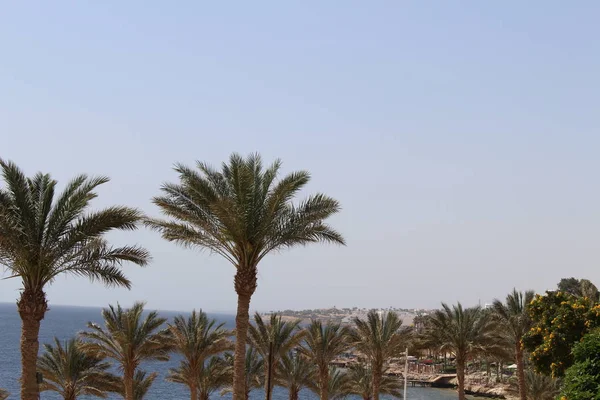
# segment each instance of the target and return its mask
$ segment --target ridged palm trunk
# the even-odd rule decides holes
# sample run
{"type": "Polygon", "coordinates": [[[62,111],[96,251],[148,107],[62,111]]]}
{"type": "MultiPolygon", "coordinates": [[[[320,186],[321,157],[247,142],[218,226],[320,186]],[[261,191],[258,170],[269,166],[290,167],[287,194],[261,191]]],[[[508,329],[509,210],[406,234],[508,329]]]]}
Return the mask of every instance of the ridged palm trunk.
{"type": "Polygon", "coordinates": [[[135,400],[134,386],[135,368],[131,366],[127,366],[124,371],[123,380],[125,396],[125,400],[135,400]]]}
{"type": "Polygon", "coordinates": [[[234,282],[236,292],[238,296],[238,301],[236,317],[236,337],[234,357],[233,400],[246,400],[248,397],[245,384],[246,380],[245,374],[246,346],[248,334],[249,322],[249,311],[251,298],[255,291],[257,286],[257,271],[256,267],[246,267],[238,266],[234,282]]]}
{"type": "Polygon", "coordinates": [[[190,382],[188,386],[189,386],[190,392],[190,400],[196,400],[200,399],[204,400],[206,398],[202,397],[205,395],[202,393],[200,393],[200,397],[198,397],[198,390],[197,386],[195,382],[190,382]]]}
{"type": "Polygon", "coordinates": [[[289,400],[298,400],[299,398],[299,394],[300,388],[298,387],[291,387],[293,388],[289,388],[289,400]]]}
{"type": "Polygon", "coordinates": [[[519,394],[520,400],[527,400],[527,394],[524,363],[523,350],[521,343],[519,342],[516,346],[516,359],[518,380],[519,390],[519,394]]]}
{"type": "Polygon", "coordinates": [[[36,371],[36,367],[39,348],[39,333],[41,321],[43,319],[48,308],[45,293],[41,290],[24,289],[22,293],[17,305],[22,322],[22,327],[20,347],[22,357],[21,400],[39,400],[39,388],[37,382],[36,371]]]}
{"type": "Polygon", "coordinates": [[[329,400],[329,395],[328,391],[329,385],[329,369],[328,365],[319,365],[319,382],[320,400],[329,400]]]}
{"type": "Polygon", "coordinates": [[[380,389],[381,385],[382,373],[382,366],[379,365],[375,367],[377,368],[373,368],[372,376],[373,384],[373,388],[372,399],[375,400],[379,400],[380,389]]]}
{"type": "Polygon", "coordinates": [[[457,369],[458,391],[458,399],[461,400],[465,400],[465,362],[462,358],[457,358],[456,361],[457,369]]]}

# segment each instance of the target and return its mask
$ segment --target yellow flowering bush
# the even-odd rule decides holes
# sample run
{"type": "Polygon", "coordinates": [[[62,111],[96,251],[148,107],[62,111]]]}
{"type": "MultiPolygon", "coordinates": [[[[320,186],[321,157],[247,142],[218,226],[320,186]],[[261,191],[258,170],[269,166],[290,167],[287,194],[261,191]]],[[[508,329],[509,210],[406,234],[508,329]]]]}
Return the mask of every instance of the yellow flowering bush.
{"type": "Polygon", "coordinates": [[[589,297],[577,297],[571,294],[559,291],[553,292],[549,291],[544,295],[537,295],[529,305],[529,311],[533,324],[531,329],[523,339],[524,346],[530,353],[531,361],[538,371],[556,377],[563,376],[565,371],[573,362],[571,351],[574,344],[579,342],[586,333],[600,326],[600,305],[593,302],[589,297]]]}

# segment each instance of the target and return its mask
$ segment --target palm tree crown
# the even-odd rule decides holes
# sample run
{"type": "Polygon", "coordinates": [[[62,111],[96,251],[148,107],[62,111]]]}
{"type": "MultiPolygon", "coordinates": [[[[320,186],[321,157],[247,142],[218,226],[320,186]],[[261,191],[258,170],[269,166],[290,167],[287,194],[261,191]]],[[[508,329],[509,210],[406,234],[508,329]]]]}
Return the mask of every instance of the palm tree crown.
{"type": "Polygon", "coordinates": [[[355,329],[351,331],[350,337],[352,345],[366,357],[369,362],[372,375],[373,391],[372,395],[374,400],[378,400],[381,381],[385,367],[385,363],[391,358],[401,352],[406,343],[407,332],[401,330],[402,325],[402,321],[396,313],[390,311],[383,315],[373,310],[368,313],[366,321],[359,318],[354,318],[355,329]]]}
{"type": "MultiPolygon", "coordinates": [[[[251,347],[248,347],[244,360],[245,379],[243,383],[244,385],[244,389],[243,400],[249,400],[250,392],[255,389],[263,387],[264,383],[264,362],[255,349],[251,347]]],[[[233,354],[225,353],[224,359],[232,368],[235,362],[233,354]]],[[[234,389],[233,385],[227,386],[221,391],[221,395],[228,393],[233,393],[234,389]]]]}
{"type": "Polygon", "coordinates": [[[133,246],[111,247],[104,237],[106,233],[115,230],[134,230],[142,215],[139,211],[126,207],[115,206],[89,213],[90,202],[97,197],[96,188],[109,181],[106,177],[91,178],[81,174],[69,182],[60,194],[55,194],[57,183],[47,174],[39,173],[29,178],[13,163],[0,160],[0,168],[5,185],[0,190],[0,264],[10,272],[10,277],[20,278],[23,286],[17,305],[23,323],[21,344],[22,362],[21,395],[23,400],[37,400],[39,396],[35,369],[39,347],[38,341],[40,322],[44,317],[48,307],[44,287],[61,274],[70,274],[100,281],[109,286],[123,286],[129,288],[131,284],[119,267],[123,262],[145,265],[149,259],[149,253],[142,248],[133,246]]]}
{"type": "Polygon", "coordinates": [[[302,354],[292,350],[281,357],[278,367],[275,370],[275,382],[280,386],[287,388],[289,392],[289,400],[297,400],[301,389],[305,387],[310,387],[315,380],[315,366],[302,354]]]}
{"type": "Polygon", "coordinates": [[[168,328],[160,328],[165,324],[166,319],[159,317],[155,311],[149,313],[143,319],[144,303],[136,303],[127,311],[118,304],[116,308],[111,305],[108,309],[103,309],[102,314],[105,322],[106,328],[91,322],[87,324],[90,331],[80,333],[82,337],[88,339],[82,346],[85,351],[92,354],[113,359],[117,362],[124,375],[123,380],[126,400],[134,400],[134,382],[135,374],[141,362],[153,360],[164,361],[169,360],[169,353],[172,348],[172,337],[168,328]]]}
{"type": "Polygon", "coordinates": [[[328,366],[327,381],[317,380],[307,387],[316,394],[320,396],[325,392],[330,400],[340,400],[351,394],[351,386],[348,374],[336,367],[328,366]]]}
{"type": "MultiPolygon", "coordinates": [[[[149,374],[145,371],[141,370],[136,370],[133,380],[133,400],[143,400],[150,388],[154,382],[158,375],[156,372],[149,374]]],[[[126,396],[125,392],[123,387],[121,393],[124,397],[126,396]]]]}
{"type": "MultiPolygon", "coordinates": [[[[361,396],[365,400],[371,400],[373,397],[373,372],[370,366],[366,366],[362,364],[357,364],[349,368],[347,373],[348,381],[348,389],[349,393],[361,396]]],[[[394,377],[383,375],[380,382],[379,393],[390,395],[396,397],[402,397],[402,388],[401,381],[394,377]]]]}
{"type": "Polygon", "coordinates": [[[306,330],[305,345],[301,350],[307,357],[317,368],[318,385],[320,393],[321,400],[328,400],[330,397],[329,389],[330,379],[330,371],[329,364],[337,357],[349,348],[349,329],[339,324],[329,322],[324,325],[321,321],[313,320],[306,330]]]}
{"type": "Polygon", "coordinates": [[[251,345],[260,354],[264,361],[265,367],[265,391],[268,395],[265,397],[270,398],[270,393],[274,385],[275,381],[273,376],[274,368],[279,362],[282,356],[295,347],[298,346],[303,336],[299,331],[300,320],[287,322],[282,320],[282,316],[272,313],[269,319],[269,323],[265,323],[260,314],[256,313],[254,319],[256,324],[249,327],[249,341],[251,345]],[[272,377],[269,383],[269,376],[272,377]]]}
{"type": "Polygon", "coordinates": [[[192,400],[197,400],[200,375],[205,372],[204,363],[209,357],[230,349],[233,345],[229,338],[233,334],[224,328],[224,324],[217,324],[215,320],[209,318],[201,309],[198,313],[194,310],[187,319],[181,315],[174,318],[173,324],[168,325],[173,337],[174,351],[183,357],[178,368],[170,371],[169,380],[187,385],[190,390],[190,396],[192,400]]]}
{"type": "Polygon", "coordinates": [[[442,303],[442,309],[434,312],[428,319],[422,335],[423,343],[437,350],[441,353],[451,352],[456,358],[458,383],[459,383],[459,400],[465,400],[464,385],[464,376],[466,363],[468,358],[484,352],[489,352],[491,347],[497,346],[499,339],[492,320],[489,313],[484,312],[480,307],[465,308],[459,303],[451,307],[442,303]]]}
{"type": "Polygon", "coordinates": [[[212,356],[206,363],[200,372],[199,379],[199,385],[200,389],[199,394],[199,400],[209,400],[210,396],[218,390],[231,384],[232,376],[232,369],[230,364],[224,359],[217,356],[212,356]]]}
{"type": "Polygon", "coordinates": [[[44,380],[41,386],[41,391],[54,391],[58,393],[66,400],[75,400],[78,396],[87,395],[105,398],[109,392],[118,392],[120,388],[120,379],[109,372],[111,366],[101,358],[85,353],[81,350],[81,343],[75,339],[68,340],[64,345],[55,337],[53,345],[45,343],[45,353],[39,357],[37,365],[38,371],[41,372],[44,380]]]}
{"type": "Polygon", "coordinates": [[[202,162],[197,162],[197,170],[178,164],[175,169],[179,175],[179,184],[163,184],[163,195],[153,199],[168,220],[151,219],[146,222],[148,226],[160,232],[165,239],[189,247],[207,249],[224,257],[237,269],[233,284],[239,299],[236,320],[236,339],[234,374],[234,400],[244,400],[244,365],[251,298],[257,287],[258,264],[270,252],[286,248],[318,242],[344,243],[342,236],[323,221],[340,210],[339,202],[325,195],[317,194],[296,205],[292,203],[293,199],[308,182],[310,177],[305,171],[291,173],[276,182],[281,165],[279,160],[264,170],[260,155],[254,154],[244,158],[237,154],[232,154],[228,163],[223,164],[221,170],[217,170],[202,162]]]}
{"type": "Polygon", "coordinates": [[[522,293],[513,288],[513,292],[507,295],[505,304],[496,299],[493,304],[493,308],[496,315],[502,324],[503,332],[515,351],[515,359],[517,367],[517,373],[520,397],[521,400],[527,400],[527,392],[522,340],[524,335],[531,329],[532,322],[527,309],[534,297],[534,291],[529,291],[522,293]]]}

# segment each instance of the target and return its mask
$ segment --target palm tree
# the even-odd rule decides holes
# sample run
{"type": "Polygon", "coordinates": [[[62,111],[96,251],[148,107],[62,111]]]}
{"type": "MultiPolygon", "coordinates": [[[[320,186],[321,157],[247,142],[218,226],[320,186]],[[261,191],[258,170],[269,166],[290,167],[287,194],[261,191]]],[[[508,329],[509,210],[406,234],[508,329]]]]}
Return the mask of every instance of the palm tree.
{"type": "Polygon", "coordinates": [[[277,385],[287,388],[289,392],[289,400],[298,400],[300,390],[305,387],[309,387],[314,384],[315,376],[315,369],[313,364],[303,355],[292,350],[281,357],[278,367],[275,370],[275,381],[277,385]]]}
{"type": "Polygon", "coordinates": [[[525,334],[531,329],[532,322],[528,313],[528,306],[534,298],[534,291],[528,291],[523,293],[513,289],[512,293],[508,294],[504,304],[499,300],[493,301],[493,308],[497,317],[501,322],[502,331],[514,349],[517,368],[517,372],[520,400],[527,400],[527,395],[525,377],[525,367],[524,363],[522,339],[525,334]]]}
{"type": "Polygon", "coordinates": [[[8,270],[11,278],[21,278],[22,288],[17,308],[22,321],[21,346],[22,375],[21,380],[21,400],[38,400],[39,392],[36,377],[36,368],[39,346],[39,329],[48,307],[45,287],[63,273],[86,277],[93,281],[99,280],[108,286],[121,286],[129,288],[131,284],[119,267],[126,261],[145,266],[150,258],[148,252],[140,247],[129,246],[112,248],[104,238],[105,234],[114,230],[134,230],[142,215],[138,210],[116,206],[93,212],[88,212],[90,201],[97,196],[95,189],[109,180],[105,177],[89,178],[85,175],[78,176],[67,184],[66,188],[59,195],[55,196],[56,181],[47,174],[39,173],[28,179],[14,163],[0,160],[0,165],[5,187],[0,189],[0,264],[8,270]]]}
{"type": "Polygon", "coordinates": [[[497,346],[499,339],[496,335],[496,331],[490,313],[486,313],[479,307],[465,308],[459,303],[451,308],[442,302],[442,309],[431,314],[427,321],[426,326],[422,334],[425,343],[430,346],[434,346],[442,353],[452,352],[456,360],[459,400],[465,400],[465,369],[467,360],[471,357],[489,350],[492,346],[497,346]]]}
{"type": "Polygon", "coordinates": [[[172,348],[173,339],[168,328],[161,328],[167,319],[159,317],[156,311],[150,312],[143,319],[144,303],[137,302],[130,309],[125,310],[118,304],[116,308],[111,305],[108,309],[103,309],[102,314],[106,328],[92,322],[87,323],[90,331],[80,333],[82,337],[89,340],[81,345],[87,353],[110,358],[116,361],[123,374],[123,380],[125,400],[135,400],[134,385],[137,370],[141,362],[152,360],[165,361],[169,359],[169,353],[172,348]]]}
{"type": "Polygon", "coordinates": [[[223,324],[217,324],[214,319],[209,319],[207,315],[201,309],[198,313],[194,310],[187,319],[181,315],[174,318],[173,324],[168,325],[173,338],[174,351],[183,357],[177,370],[173,370],[171,375],[177,377],[174,382],[181,383],[187,385],[190,390],[190,396],[191,400],[198,400],[198,378],[203,370],[205,361],[208,357],[215,355],[232,348],[232,343],[229,339],[231,332],[225,329],[223,324]]]}
{"type": "MultiPolygon", "coordinates": [[[[245,379],[244,384],[243,400],[249,400],[250,392],[255,389],[263,387],[264,383],[264,360],[261,358],[255,348],[249,347],[246,352],[244,360],[245,379]]],[[[224,357],[229,366],[234,367],[235,363],[235,356],[227,352],[224,357]]],[[[225,387],[221,392],[221,395],[234,392],[234,385],[225,387]]]]}
{"type": "Polygon", "coordinates": [[[348,340],[349,332],[348,328],[342,326],[338,323],[327,322],[324,326],[321,321],[313,320],[306,330],[305,345],[301,350],[317,368],[317,386],[319,390],[318,394],[322,400],[329,400],[332,395],[329,391],[330,373],[329,364],[337,357],[349,348],[349,344],[348,340]]]}
{"type": "Polygon", "coordinates": [[[265,393],[266,399],[270,399],[274,383],[273,375],[275,366],[277,366],[282,356],[295,347],[298,346],[303,336],[303,332],[298,332],[301,320],[297,320],[289,322],[282,321],[282,316],[275,314],[271,314],[269,323],[265,324],[260,314],[256,313],[254,319],[256,324],[249,327],[249,344],[254,347],[264,360],[265,374],[265,393]]]}
{"type": "Polygon", "coordinates": [[[348,374],[340,369],[332,366],[328,368],[327,381],[317,380],[307,387],[317,395],[322,396],[323,390],[323,385],[325,385],[329,400],[340,400],[351,394],[351,387],[348,374]]]}
{"type": "Polygon", "coordinates": [[[9,393],[5,390],[4,389],[0,389],[0,400],[5,400],[9,397],[10,393],[9,393]]]}
{"type": "MultiPolygon", "coordinates": [[[[347,374],[348,379],[349,393],[361,396],[365,400],[372,400],[374,391],[373,388],[373,372],[370,366],[365,366],[360,364],[349,367],[347,374]]],[[[399,379],[389,376],[383,375],[380,381],[379,393],[390,395],[396,397],[402,397],[402,386],[399,379]]]]}
{"type": "Polygon", "coordinates": [[[539,374],[529,368],[525,373],[525,382],[527,386],[527,400],[552,400],[556,398],[559,393],[560,389],[559,381],[549,376],[539,374]]]}
{"type": "Polygon", "coordinates": [[[106,398],[108,392],[118,392],[121,386],[121,380],[109,372],[111,365],[101,358],[82,352],[81,343],[75,339],[71,339],[63,344],[55,337],[53,345],[45,343],[45,353],[39,357],[37,365],[38,371],[42,373],[44,381],[41,385],[41,391],[55,391],[66,400],[75,400],[78,396],[87,395],[106,398]]]}
{"type": "Polygon", "coordinates": [[[208,400],[213,393],[231,383],[233,375],[231,366],[227,361],[222,358],[217,356],[212,356],[200,372],[199,382],[200,392],[198,400],[208,400]]]}
{"type": "Polygon", "coordinates": [[[170,220],[148,220],[146,225],[160,232],[165,239],[186,246],[209,250],[223,257],[236,267],[234,287],[238,297],[236,321],[236,337],[233,400],[244,400],[244,362],[249,322],[249,310],[251,298],[257,287],[258,264],[267,254],[286,248],[318,242],[344,243],[342,236],[324,222],[328,218],[340,210],[339,202],[322,194],[311,196],[299,205],[292,204],[292,200],[310,179],[309,173],[304,171],[291,173],[275,183],[281,164],[278,160],[265,170],[259,155],[253,154],[244,159],[239,154],[232,154],[228,163],[224,163],[220,171],[200,162],[196,163],[198,171],[179,164],[175,168],[181,178],[179,184],[166,184],[162,186],[163,195],[152,200],[170,220]]]}
{"type": "Polygon", "coordinates": [[[402,330],[402,321],[395,312],[388,311],[383,317],[377,312],[373,310],[368,313],[366,321],[359,318],[354,318],[355,329],[351,331],[350,338],[352,346],[364,355],[370,364],[370,369],[372,373],[372,386],[373,392],[371,397],[375,400],[379,400],[379,395],[381,382],[386,363],[389,359],[403,351],[403,348],[406,344],[407,331],[402,330]]]}
{"type": "MultiPolygon", "coordinates": [[[[137,370],[134,376],[133,381],[133,400],[143,400],[157,376],[159,375],[155,372],[148,375],[146,371],[141,370],[137,370]]],[[[122,385],[123,390],[121,392],[122,395],[125,396],[124,387],[126,386],[122,385]]]]}

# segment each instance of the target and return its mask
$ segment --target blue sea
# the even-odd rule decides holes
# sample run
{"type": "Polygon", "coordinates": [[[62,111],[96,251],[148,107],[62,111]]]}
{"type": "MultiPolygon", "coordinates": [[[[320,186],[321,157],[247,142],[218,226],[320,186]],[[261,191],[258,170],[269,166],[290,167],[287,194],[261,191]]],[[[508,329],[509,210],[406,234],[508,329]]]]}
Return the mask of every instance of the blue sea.
{"type": "MultiPolygon", "coordinates": [[[[19,394],[20,357],[19,346],[21,322],[15,304],[0,304],[0,387],[8,390],[11,394],[10,399],[19,399],[19,394]]],[[[40,336],[40,344],[52,342],[55,336],[62,340],[72,337],[86,328],[87,321],[102,323],[101,312],[100,308],[58,306],[52,306],[42,322],[40,336]]],[[[189,400],[189,393],[184,386],[164,381],[169,368],[175,367],[180,360],[174,355],[169,362],[146,363],[142,368],[150,372],[156,371],[159,375],[146,397],[147,400],[189,400]]],[[[427,388],[409,388],[408,399],[413,400],[448,400],[457,398],[456,392],[448,390],[442,390],[427,388]]],[[[229,328],[234,328],[234,315],[213,314],[210,316],[224,323],[229,328]]],[[[273,400],[288,400],[288,395],[286,389],[276,387],[273,396],[273,400]]],[[[60,400],[59,396],[51,392],[43,392],[40,398],[44,400],[60,400]]],[[[317,397],[307,390],[301,393],[300,400],[317,400],[317,397]]],[[[264,400],[264,391],[257,390],[252,396],[253,400],[264,400]]],[[[165,317],[171,319],[177,315],[186,313],[168,312],[160,312],[165,317]]],[[[109,399],[117,400],[122,398],[115,395],[109,399]]],[[[230,396],[223,399],[229,400],[230,396]]],[[[42,345],[39,351],[43,351],[42,345]]]]}

